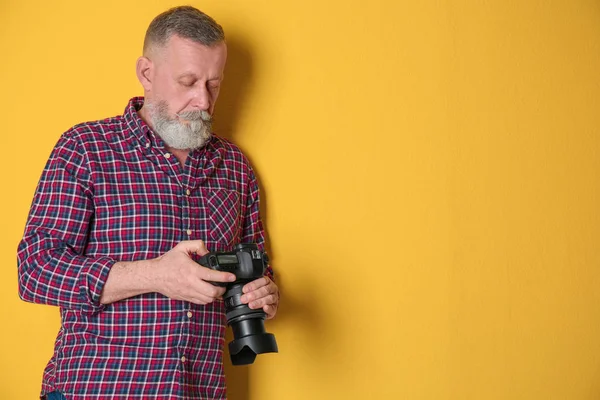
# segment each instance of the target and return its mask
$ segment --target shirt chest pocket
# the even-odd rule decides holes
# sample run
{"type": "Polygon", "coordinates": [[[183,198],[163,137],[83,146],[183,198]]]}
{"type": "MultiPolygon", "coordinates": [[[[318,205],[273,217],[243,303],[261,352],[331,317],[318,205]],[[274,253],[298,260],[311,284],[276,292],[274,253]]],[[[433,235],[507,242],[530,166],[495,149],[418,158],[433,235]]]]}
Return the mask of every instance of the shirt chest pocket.
{"type": "Polygon", "coordinates": [[[240,219],[240,201],[238,192],[222,189],[216,189],[209,192],[207,198],[207,203],[211,228],[210,234],[213,241],[217,242],[217,244],[226,248],[235,245],[239,240],[241,224],[240,219]]]}

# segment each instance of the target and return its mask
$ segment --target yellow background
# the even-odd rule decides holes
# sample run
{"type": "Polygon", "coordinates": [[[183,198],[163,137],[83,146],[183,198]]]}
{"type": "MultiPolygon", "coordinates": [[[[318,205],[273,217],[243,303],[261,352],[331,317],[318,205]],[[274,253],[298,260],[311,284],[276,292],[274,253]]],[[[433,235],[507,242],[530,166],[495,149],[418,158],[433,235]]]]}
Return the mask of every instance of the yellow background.
{"type": "MultiPolygon", "coordinates": [[[[241,0],[192,2],[224,25],[231,49],[226,81],[217,110],[216,130],[237,142],[251,158],[261,181],[271,251],[283,294],[279,317],[266,327],[277,336],[280,354],[260,356],[252,367],[227,368],[231,399],[600,399],[600,221],[599,208],[600,4],[597,0],[547,1],[241,0]]],[[[175,1],[46,1],[0,0],[0,105],[2,138],[0,216],[0,399],[36,399],[43,370],[50,356],[59,321],[57,308],[21,303],[17,293],[16,250],[39,175],[58,136],[75,123],[120,114],[131,96],[142,93],[134,72],[146,27],[152,18],[175,1]]]]}

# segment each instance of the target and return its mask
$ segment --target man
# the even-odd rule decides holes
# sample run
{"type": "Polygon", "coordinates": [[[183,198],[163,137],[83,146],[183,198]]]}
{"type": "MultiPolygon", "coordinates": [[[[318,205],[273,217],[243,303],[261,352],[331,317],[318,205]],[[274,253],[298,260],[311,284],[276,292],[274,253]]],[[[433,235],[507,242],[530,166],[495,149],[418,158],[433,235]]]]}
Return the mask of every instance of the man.
{"type": "MultiPolygon", "coordinates": [[[[52,357],[44,373],[41,397],[76,399],[213,399],[226,397],[222,360],[224,337],[224,306],[220,298],[225,290],[209,282],[233,282],[235,275],[204,268],[193,260],[209,251],[230,251],[236,243],[255,243],[264,249],[264,235],[259,213],[258,183],[251,167],[236,145],[211,134],[211,119],[223,77],[227,51],[222,28],[210,17],[191,7],[176,7],[154,18],[146,33],[143,56],[137,61],[137,75],[144,89],[144,97],[131,99],[122,116],[77,125],[62,135],[50,157],[37,188],[23,238],[18,249],[20,295],[26,301],[60,306],[62,322],[52,357]]],[[[245,285],[242,300],[252,308],[262,308],[270,319],[276,314],[279,295],[269,266],[266,276],[245,285]]]]}

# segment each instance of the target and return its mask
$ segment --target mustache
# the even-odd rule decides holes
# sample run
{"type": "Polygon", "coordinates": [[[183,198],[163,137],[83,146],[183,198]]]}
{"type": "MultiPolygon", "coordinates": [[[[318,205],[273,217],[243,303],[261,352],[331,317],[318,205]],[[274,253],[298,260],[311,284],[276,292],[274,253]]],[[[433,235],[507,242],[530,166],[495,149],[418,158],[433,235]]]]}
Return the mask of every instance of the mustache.
{"type": "Polygon", "coordinates": [[[203,110],[199,110],[195,111],[188,111],[180,113],[176,113],[175,115],[184,120],[191,121],[202,121],[207,123],[211,123],[213,119],[212,117],[207,111],[203,110]]]}

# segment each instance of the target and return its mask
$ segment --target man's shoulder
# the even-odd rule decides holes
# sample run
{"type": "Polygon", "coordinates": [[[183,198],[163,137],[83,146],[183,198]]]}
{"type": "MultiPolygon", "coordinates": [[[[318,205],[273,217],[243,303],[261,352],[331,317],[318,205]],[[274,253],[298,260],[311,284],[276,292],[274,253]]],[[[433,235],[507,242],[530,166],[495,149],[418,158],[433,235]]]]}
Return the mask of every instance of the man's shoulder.
{"type": "Polygon", "coordinates": [[[217,135],[213,135],[212,141],[211,145],[218,151],[222,153],[225,159],[230,159],[242,162],[249,165],[248,159],[241,149],[237,145],[231,141],[227,139],[217,135]]]}
{"type": "Polygon", "coordinates": [[[63,134],[66,138],[85,140],[86,139],[97,139],[105,136],[108,134],[120,132],[123,130],[124,123],[124,119],[122,115],[102,119],[83,122],[74,125],[63,134]]]}
{"type": "Polygon", "coordinates": [[[62,134],[63,140],[71,140],[80,141],[84,143],[92,143],[97,141],[104,142],[102,141],[116,142],[123,141],[125,132],[131,132],[140,128],[141,121],[136,111],[143,105],[143,98],[139,97],[132,97],[129,101],[122,114],[112,116],[102,119],[94,120],[90,120],[76,124],[62,134]]]}
{"type": "Polygon", "coordinates": [[[220,148],[238,153],[242,154],[242,152],[238,146],[231,141],[221,136],[214,134],[213,134],[211,142],[216,148],[220,148]]]}
{"type": "Polygon", "coordinates": [[[231,174],[244,181],[247,179],[255,179],[255,174],[251,162],[241,149],[235,144],[229,140],[219,136],[214,135],[211,141],[211,145],[213,150],[212,156],[219,159],[219,164],[231,174]]]}

